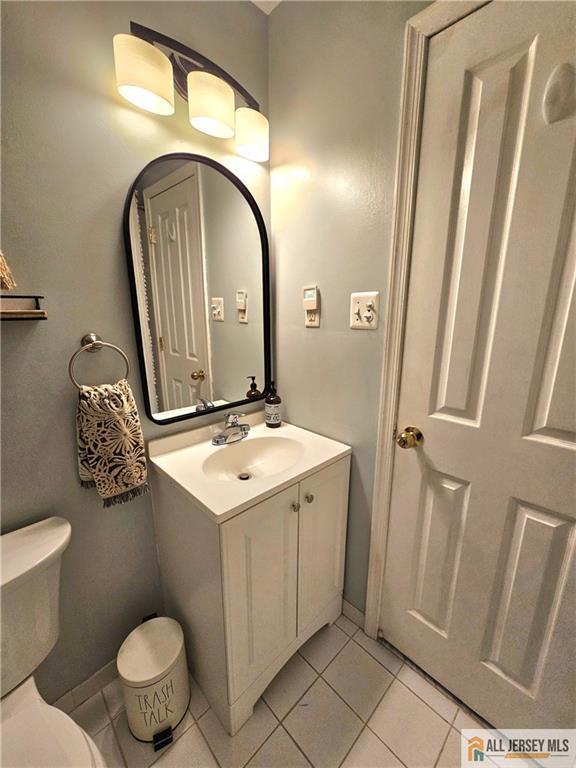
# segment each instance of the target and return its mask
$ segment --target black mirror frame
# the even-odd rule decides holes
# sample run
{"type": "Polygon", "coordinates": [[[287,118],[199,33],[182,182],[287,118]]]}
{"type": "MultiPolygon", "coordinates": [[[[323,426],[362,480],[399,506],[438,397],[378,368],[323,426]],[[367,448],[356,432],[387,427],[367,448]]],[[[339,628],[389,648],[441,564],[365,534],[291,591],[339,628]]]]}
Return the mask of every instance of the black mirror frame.
{"type": "Polygon", "coordinates": [[[269,394],[272,373],[271,352],[271,302],[269,252],[268,238],[265,223],[261,212],[252,194],[240,179],[222,164],[208,157],[191,153],[172,153],[157,157],[148,163],[139,174],[130,188],[125,202],[123,216],[123,234],[128,265],[131,299],[134,319],[139,366],[144,397],[146,414],[153,423],[163,425],[203,416],[263,400],[269,394]],[[236,186],[247,202],[255,218],[259,232],[262,252],[263,328],[264,358],[264,387],[259,397],[246,398],[202,411],[161,419],[153,416],[145,364],[142,329],[137,294],[133,255],[130,237],[130,209],[133,195],[142,177],[151,166],[162,160],[184,160],[201,163],[217,170],[236,186]]]}

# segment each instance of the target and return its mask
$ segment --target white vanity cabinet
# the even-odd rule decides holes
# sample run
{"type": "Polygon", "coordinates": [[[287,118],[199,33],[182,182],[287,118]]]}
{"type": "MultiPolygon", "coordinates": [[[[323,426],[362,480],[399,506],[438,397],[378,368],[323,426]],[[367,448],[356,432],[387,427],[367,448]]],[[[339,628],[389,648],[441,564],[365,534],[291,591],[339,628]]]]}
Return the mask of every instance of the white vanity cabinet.
{"type": "Polygon", "coordinates": [[[201,506],[152,458],[152,487],[155,527],[166,612],[181,622],[185,634],[189,664],[199,684],[225,728],[233,735],[245,722],[263,691],[292,655],[323,625],[334,622],[341,611],[351,449],[333,441],[326,441],[340,447],[333,460],[296,477],[292,484],[283,483],[281,488],[271,486],[270,492],[255,499],[256,503],[221,521],[201,506]]]}

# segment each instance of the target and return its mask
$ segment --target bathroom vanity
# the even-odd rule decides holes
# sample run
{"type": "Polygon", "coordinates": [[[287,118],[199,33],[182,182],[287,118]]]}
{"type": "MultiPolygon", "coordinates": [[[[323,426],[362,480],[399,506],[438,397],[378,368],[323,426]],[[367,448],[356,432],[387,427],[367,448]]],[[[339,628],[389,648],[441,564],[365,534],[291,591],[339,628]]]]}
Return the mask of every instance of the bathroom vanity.
{"type": "Polygon", "coordinates": [[[216,447],[211,444],[211,427],[161,439],[149,443],[156,538],[167,614],[179,620],[184,628],[189,663],[196,679],[227,731],[233,735],[248,719],[259,696],[290,657],[321,627],[334,621],[341,611],[351,449],[346,445],[287,424],[271,433],[262,422],[254,424],[247,438],[231,445],[216,447]]]}

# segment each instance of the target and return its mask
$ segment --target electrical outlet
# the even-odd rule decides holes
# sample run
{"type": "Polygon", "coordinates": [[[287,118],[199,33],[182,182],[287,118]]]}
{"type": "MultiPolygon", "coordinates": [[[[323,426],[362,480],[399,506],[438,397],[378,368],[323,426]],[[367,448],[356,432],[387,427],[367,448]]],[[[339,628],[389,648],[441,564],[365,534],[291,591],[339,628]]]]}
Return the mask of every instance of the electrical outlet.
{"type": "Polygon", "coordinates": [[[316,328],[320,327],[320,310],[305,310],[305,327],[310,328],[316,328]]]}
{"type": "Polygon", "coordinates": [[[215,321],[224,322],[224,299],[221,297],[212,297],[211,300],[211,319],[215,321]]]}
{"type": "Polygon", "coordinates": [[[379,317],[379,292],[357,292],[351,294],[350,309],[350,328],[355,329],[373,330],[378,327],[379,317]]]}

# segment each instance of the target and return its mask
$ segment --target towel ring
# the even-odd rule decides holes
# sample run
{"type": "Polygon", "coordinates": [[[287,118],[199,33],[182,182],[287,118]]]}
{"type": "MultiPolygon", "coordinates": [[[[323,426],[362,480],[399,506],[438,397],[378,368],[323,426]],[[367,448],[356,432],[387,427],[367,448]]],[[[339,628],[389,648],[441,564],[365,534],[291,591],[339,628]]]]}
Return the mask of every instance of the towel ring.
{"type": "Polygon", "coordinates": [[[130,365],[128,357],[120,347],[108,342],[102,341],[100,337],[93,333],[85,335],[81,341],[82,346],[73,354],[70,360],[68,368],[69,377],[74,385],[79,389],[83,386],[77,381],[74,375],[74,365],[77,357],[84,351],[91,352],[95,352],[104,347],[109,348],[119,353],[122,357],[126,365],[126,372],[124,378],[128,378],[130,371],[130,365]]]}

